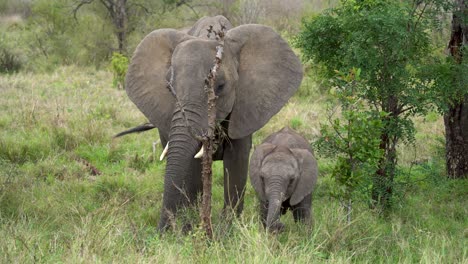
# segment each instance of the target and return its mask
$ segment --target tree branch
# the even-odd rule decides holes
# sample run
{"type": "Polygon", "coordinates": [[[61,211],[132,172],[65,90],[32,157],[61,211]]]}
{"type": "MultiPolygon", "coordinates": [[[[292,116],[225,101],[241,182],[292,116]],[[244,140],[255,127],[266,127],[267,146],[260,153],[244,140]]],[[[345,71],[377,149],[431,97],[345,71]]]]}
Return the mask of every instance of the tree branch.
{"type": "Polygon", "coordinates": [[[184,2],[184,5],[188,7],[188,8],[192,10],[192,12],[196,15],[194,16],[199,17],[199,15],[194,8],[195,7],[191,5],[187,2],[184,2]]]}
{"type": "Polygon", "coordinates": [[[416,29],[416,28],[420,21],[422,17],[425,12],[427,7],[430,5],[432,5],[432,1],[428,3],[424,3],[424,7],[423,8],[419,14],[417,19],[414,24],[413,30],[416,29]]]}
{"type": "Polygon", "coordinates": [[[143,10],[146,11],[144,12],[148,14],[152,14],[154,13],[150,11],[147,7],[142,4],[138,3],[134,3],[129,6],[134,6],[138,7],[143,10]]]}
{"type": "Polygon", "coordinates": [[[84,5],[86,4],[90,4],[95,0],[83,0],[79,1],[78,5],[74,8],[72,12],[73,12],[74,19],[77,20],[77,13],[80,8],[84,5]]]}
{"type": "Polygon", "coordinates": [[[215,32],[212,25],[208,29],[209,35],[214,33],[219,44],[216,48],[216,55],[214,65],[210,71],[206,80],[204,90],[207,95],[208,119],[208,128],[207,135],[203,138],[202,143],[205,150],[203,155],[202,164],[202,176],[203,186],[202,205],[200,211],[201,223],[207,237],[212,239],[213,237],[211,222],[211,202],[212,180],[212,160],[214,149],[216,122],[216,103],[217,97],[215,93],[215,89],[217,74],[221,64],[224,48],[225,25],[221,25],[221,29],[219,32],[215,32]]]}
{"type": "Polygon", "coordinates": [[[114,5],[114,3],[112,1],[108,0],[100,0],[101,3],[105,6],[108,11],[111,11],[114,5]]]}

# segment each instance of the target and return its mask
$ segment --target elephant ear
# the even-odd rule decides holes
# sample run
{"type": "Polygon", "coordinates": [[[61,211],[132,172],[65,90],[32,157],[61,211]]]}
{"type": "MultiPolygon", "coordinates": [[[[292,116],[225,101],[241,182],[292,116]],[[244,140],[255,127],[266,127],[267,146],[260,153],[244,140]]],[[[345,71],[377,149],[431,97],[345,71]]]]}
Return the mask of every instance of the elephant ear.
{"type": "Polygon", "coordinates": [[[231,138],[241,138],[251,134],[265,125],[271,117],[277,113],[294,93],[300,85],[303,74],[302,66],[298,58],[291,49],[286,41],[272,29],[266,26],[250,24],[239,26],[228,31],[225,40],[225,45],[233,54],[238,61],[238,84],[236,94],[236,100],[230,118],[228,133],[231,138]]]}
{"type": "Polygon", "coordinates": [[[261,200],[265,201],[266,199],[263,180],[261,174],[262,162],[264,158],[276,148],[276,145],[268,143],[263,143],[255,148],[250,160],[249,168],[249,172],[251,183],[261,200]]]}
{"type": "Polygon", "coordinates": [[[305,149],[297,149],[290,149],[294,154],[299,162],[300,172],[296,187],[293,192],[290,199],[290,204],[295,205],[302,201],[304,198],[306,196],[313,192],[314,187],[317,181],[318,173],[317,161],[313,155],[309,150],[305,149]]]}
{"type": "Polygon", "coordinates": [[[128,96],[139,109],[149,120],[153,125],[162,130],[169,131],[171,118],[175,105],[175,100],[167,87],[167,75],[171,62],[172,53],[177,45],[182,42],[191,38],[186,34],[176,30],[170,29],[160,29],[152,32],[145,37],[136,48],[127,72],[125,85],[128,96]]]}

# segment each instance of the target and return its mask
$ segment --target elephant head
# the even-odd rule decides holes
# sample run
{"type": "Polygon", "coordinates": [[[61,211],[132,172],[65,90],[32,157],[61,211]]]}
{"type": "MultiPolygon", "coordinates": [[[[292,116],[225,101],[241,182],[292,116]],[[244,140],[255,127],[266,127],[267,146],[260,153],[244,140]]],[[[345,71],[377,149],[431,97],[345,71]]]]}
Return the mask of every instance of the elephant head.
{"type": "MultiPolygon", "coordinates": [[[[266,227],[272,230],[281,229],[282,225],[279,221],[282,205],[288,200],[288,206],[294,207],[303,201],[304,197],[310,197],[317,179],[317,164],[313,155],[308,149],[300,148],[289,148],[284,146],[267,143],[263,143],[256,148],[251,158],[249,175],[253,186],[263,204],[268,204],[268,212],[265,223],[266,227]]],[[[311,208],[303,208],[308,210],[311,208]]]]}
{"type": "Polygon", "coordinates": [[[196,36],[200,38],[211,39],[215,40],[215,35],[213,34],[209,34],[208,30],[211,26],[214,31],[215,31],[219,32],[223,26],[226,30],[230,30],[233,27],[230,21],[226,18],[224,16],[218,15],[219,16],[210,17],[206,17],[206,16],[199,19],[186,33],[192,36],[196,36]]]}
{"type": "MultiPolygon", "coordinates": [[[[126,78],[126,92],[130,98],[154,126],[158,128],[161,135],[169,140],[167,158],[163,210],[175,212],[177,207],[184,203],[184,196],[174,194],[184,187],[190,174],[190,164],[201,145],[190,132],[201,133],[207,129],[207,99],[204,90],[204,81],[212,66],[215,56],[217,41],[195,37],[173,29],[160,29],[152,32],[143,39],[136,49],[129,66],[126,78]]],[[[232,139],[244,138],[262,127],[273,115],[277,113],[297,89],[302,79],[302,67],[299,60],[283,39],[269,27],[260,25],[243,25],[227,31],[224,41],[224,51],[222,64],[217,76],[215,92],[218,97],[216,105],[218,121],[225,121],[227,134],[232,139]]]]}

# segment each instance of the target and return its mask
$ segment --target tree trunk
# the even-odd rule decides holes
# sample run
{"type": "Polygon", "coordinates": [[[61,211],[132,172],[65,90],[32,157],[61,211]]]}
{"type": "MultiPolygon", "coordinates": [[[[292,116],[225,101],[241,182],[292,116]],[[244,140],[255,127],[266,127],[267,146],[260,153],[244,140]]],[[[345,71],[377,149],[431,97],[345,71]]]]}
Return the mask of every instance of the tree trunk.
{"type": "MultiPolygon", "coordinates": [[[[468,96],[466,95],[458,102],[452,103],[448,110],[444,115],[444,120],[446,135],[446,165],[447,173],[449,178],[468,178],[468,96]]],[[[451,38],[448,47],[451,55],[457,64],[463,64],[463,55],[462,51],[464,46],[467,46],[468,40],[468,23],[466,17],[468,14],[468,8],[466,0],[455,0],[456,9],[453,13],[451,38]]]]}
{"type": "Polygon", "coordinates": [[[445,113],[444,117],[446,144],[446,159],[447,173],[449,178],[468,178],[468,97],[464,97],[466,99],[456,105],[452,105],[449,110],[445,113]]]}
{"type": "Polygon", "coordinates": [[[111,19],[112,19],[112,23],[114,27],[114,33],[117,39],[118,45],[118,52],[121,54],[126,55],[127,49],[127,41],[128,23],[128,19],[127,10],[128,12],[127,0],[99,0],[104,5],[108,12],[111,19]]]}
{"type": "Polygon", "coordinates": [[[127,19],[128,21],[127,13],[127,9],[126,4],[127,0],[117,0],[115,5],[114,6],[114,12],[113,22],[115,27],[117,39],[118,41],[118,52],[125,55],[127,51],[126,49],[127,47],[126,43],[127,33],[127,19]]]}
{"type": "Polygon", "coordinates": [[[372,207],[379,206],[383,213],[387,213],[391,207],[391,200],[393,193],[393,183],[395,175],[395,170],[397,159],[396,147],[398,140],[398,138],[393,131],[397,129],[395,126],[399,114],[398,107],[398,99],[392,95],[387,98],[383,111],[391,114],[383,120],[384,127],[380,137],[380,149],[382,150],[383,154],[379,162],[379,166],[377,171],[373,178],[373,185],[371,193],[372,207]]]}
{"type": "Polygon", "coordinates": [[[393,182],[395,174],[396,158],[396,153],[395,142],[391,141],[388,132],[382,132],[381,139],[380,148],[384,153],[379,163],[379,167],[373,179],[372,196],[373,207],[378,206],[385,212],[389,210],[391,206],[391,198],[393,194],[393,182]]]}

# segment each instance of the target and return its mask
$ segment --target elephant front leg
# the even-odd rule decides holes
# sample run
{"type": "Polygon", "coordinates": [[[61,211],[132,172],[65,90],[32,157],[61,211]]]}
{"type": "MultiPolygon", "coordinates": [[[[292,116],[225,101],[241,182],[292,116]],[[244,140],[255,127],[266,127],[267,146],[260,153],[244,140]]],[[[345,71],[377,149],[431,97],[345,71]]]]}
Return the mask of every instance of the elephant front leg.
{"type": "Polygon", "coordinates": [[[243,211],[243,199],[248,171],[248,163],[251,146],[251,136],[246,137],[241,139],[229,140],[225,143],[224,148],[223,162],[224,164],[224,207],[225,211],[228,207],[235,209],[237,216],[243,211]]]}
{"type": "Polygon", "coordinates": [[[295,222],[301,222],[309,226],[310,226],[312,221],[311,216],[311,202],[312,194],[309,194],[299,203],[293,206],[292,207],[293,215],[295,222]]]}
{"type": "MultiPolygon", "coordinates": [[[[163,200],[163,208],[161,213],[161,217],[158,229],[161,231],[165,231],[169,227],[174,225],[176,212],[180,209],[185,208],[196,208],[198,195],[202,193],[201,168],[201,161],[198,159],[193,159],[190,163],[190,173],[180,182],[173,179],[165,179],[165,190],[163,200]]],[[[188,215],[181,214],[184,224],[182,228],[184,232],[191,230],[193,218],[188,215]]]]}

